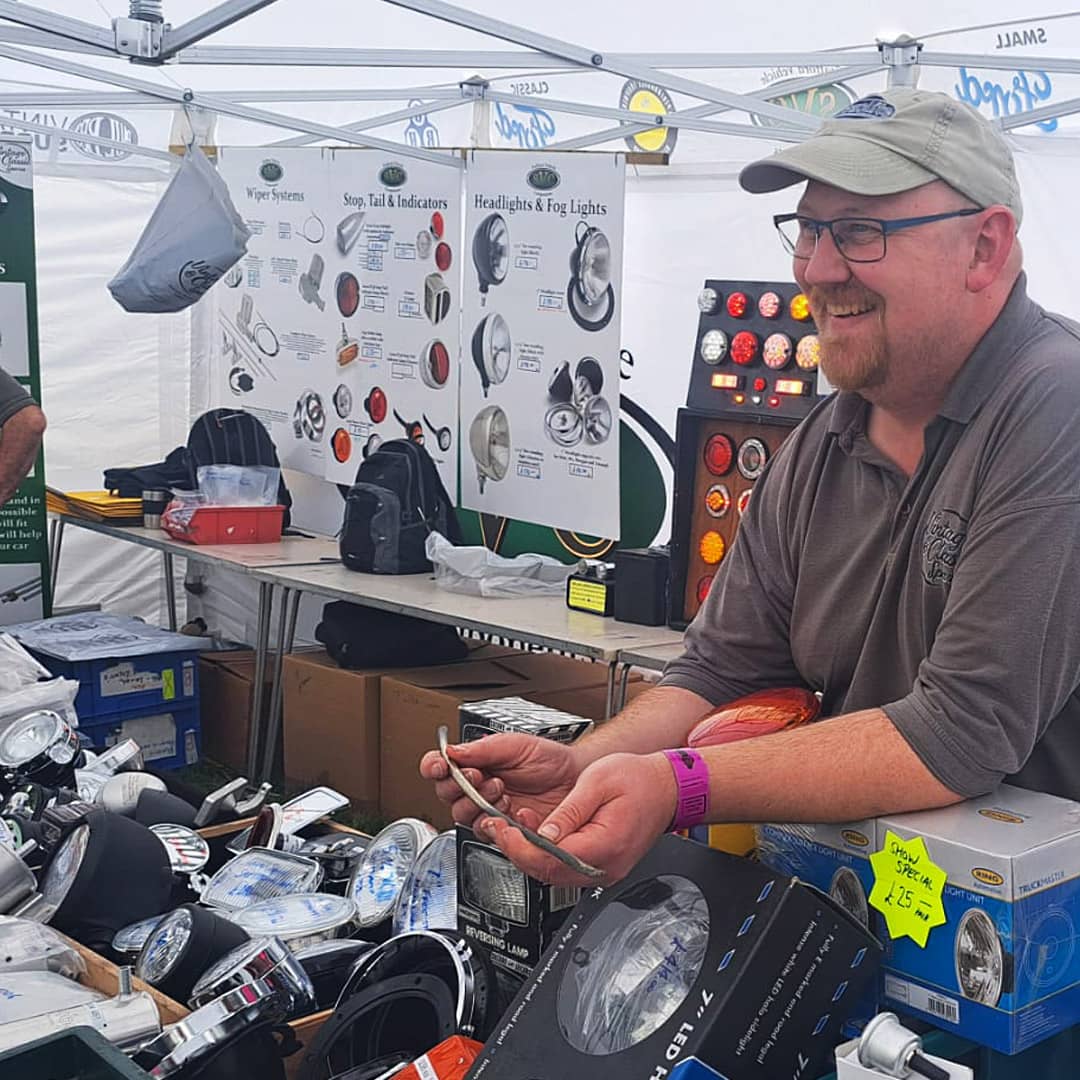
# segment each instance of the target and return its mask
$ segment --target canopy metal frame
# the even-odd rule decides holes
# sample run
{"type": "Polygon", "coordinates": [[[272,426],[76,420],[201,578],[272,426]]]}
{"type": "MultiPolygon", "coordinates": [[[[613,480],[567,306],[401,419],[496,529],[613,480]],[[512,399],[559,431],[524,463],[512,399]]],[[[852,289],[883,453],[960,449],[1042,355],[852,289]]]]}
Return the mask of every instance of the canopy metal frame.
{"type": "MultiPolygon", "coordinates": [[[[164,20],[168,0],[129,0],[130,15],[103,26],[15,0],[0,0],[0,57],[114,87],[113,91],[20,90],[0,94],[0,107],[96,108],[193,108],[298,133],[273,145],[299,145],[321,141],[373,147],[452,168],[464,167],[460,157],[370,134],[375,129],[426,113],[492,102],[615,121],[611,126],[550,145],[548,149],[587,149],[663,126],[775,142],[798,142],[816,131],[822,120],[777,101],[777,87],[744,94],[679,72],[738,70],[774,67],[813,67],[820,73],[785,82],[784,95],[882,72],[890,85],[916,85],[920,68],[928,66],[1080,74],[1080,60],[1056,57],[934,52],[908,36],[878,43],[877,47],[802,53],[764,52],[611,53],[544,34],[440,0],[383,0],[387,3],[517,46],[516,50],[435,50],[217,46],[203,43],[221,30],[281,0],[224,0],[175,28],[164,20]],[[702,102],[697,106],[666,113],[641,113],[592,103],[505,93],[492,84],[498,80],[474,77],[455,85],[368,89],[201,91],[132,77],[66,57],[63,53],[127,60],[144,67],[272,65],[314,67],[482,70],[486,72],[597,72],[643,82],[702,102]],[[407,101],[408,106],[336,127],[260,107],[256,103],[326,101],[407,101]],[[713,119],[724,113],[746,114],[746,122],[713,119]]],[[[994,121],[1003,129],[1013,129],[1080,112],[1080,96],[994,121]]],[[[33,131],[61,130],[7,116],[3,123],[33,131]]],[[[127,145],[128,152],[161,158],[163,152],[127,145]]]]}

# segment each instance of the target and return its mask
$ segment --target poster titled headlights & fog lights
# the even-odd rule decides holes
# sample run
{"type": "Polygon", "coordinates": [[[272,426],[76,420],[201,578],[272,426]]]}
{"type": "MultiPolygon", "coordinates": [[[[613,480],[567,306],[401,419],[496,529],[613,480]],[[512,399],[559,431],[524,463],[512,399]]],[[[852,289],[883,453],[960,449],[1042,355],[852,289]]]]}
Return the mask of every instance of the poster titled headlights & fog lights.
{"type": "Polygon", "coordinates": [[[468,159],[462,315],[461,426],[462,433],[461,502],[465,508],[606,537],[619,537],[619,337],[624,207],[624,160],[620,155],[515,153],[474,151],[468,159]]]}

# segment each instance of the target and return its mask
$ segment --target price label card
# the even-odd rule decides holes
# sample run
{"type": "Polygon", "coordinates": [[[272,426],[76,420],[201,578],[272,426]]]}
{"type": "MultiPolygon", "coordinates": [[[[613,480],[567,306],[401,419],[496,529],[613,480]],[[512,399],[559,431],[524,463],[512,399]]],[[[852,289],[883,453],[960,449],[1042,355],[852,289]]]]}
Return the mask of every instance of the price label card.
{"type": "Polygon", "coordinates": [[[890,831],[886,831],[884,848],[870,857],[875,880],[868,903],[885,916],[889,935],[893,938],[910,937],[921,947],[925,947],[931,929],[947,921],[942,902],[947,873],[932,862],[923,838],[917,837],[905,841],[890,831]]]}

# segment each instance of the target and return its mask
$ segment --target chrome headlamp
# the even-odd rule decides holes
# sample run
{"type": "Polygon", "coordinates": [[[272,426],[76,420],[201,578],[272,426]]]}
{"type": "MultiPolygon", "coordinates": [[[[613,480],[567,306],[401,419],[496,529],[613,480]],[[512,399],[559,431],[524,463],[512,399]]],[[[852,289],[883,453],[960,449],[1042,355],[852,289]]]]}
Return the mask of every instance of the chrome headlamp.
{"type": "Polygon", "coordinates": [[[457,868],[456,835],[452,830],[440,834],[422,850],[405,880],[393,912],[392,929],[395,935],[414,930],[455,930],[457,926],[457,868]]]}
{"type": "Polygon", "coordinates": [[[112,952],[118,963],[133,965],[151,933],[166,916],[162,915],[156,915],[121,928],[114,936],[112,943],[112,952]]]}
{"type": "Polygon", "coordinates": [[[81,750],[77,734],[60,714],[51,710],[38,710],[27,714],[14,721],[0,733],[0,766],[16,770],[34,782],[53,787],[75,788],[75,770],[84,764],[85,758],[81,750]]]}
{"type": "Polygon", "coordinates": [[[488,290],[492,285],[500,285],[505,279],[509,268],[510,256],[510,245],[508,224],[501,214],[493,213],[482,220],[474,235],[472,249],[473,260],[478,275],[481,304],[485,303],[488,290]]]}
{"type": "Polygon", "coordinates": [[[314,1004],[314,989],[306,973],[284,942],[274,937],[251,940],[226,954],[202,975],[193,988],[189,1001],[190,1007],[197,1009],[232,991],[259,983],[269,988],[280,1001],[281,1015],[292,1016],[302,1015],[314,1004]]]}
{"type": "Polygon", "coordinates": [[[273,936],[285,942],[295,951],[326,940],[348,936],[355,927],[358,906],[352,898],[325,893],[310,893],[277,898],[260,902],[236,913],[232,919],[252,937],[273,936]]]}
{"type": "Polygon", "coordinates": [[[347,893],[357,904],[357,922],[360,927],[373,927],[389,919],[407,878],[420,854],[438,835],[434,828],[419,819],[404,818],[392,823],[377,834],[364,853],[349,882],[347,893]]]}
{"type": "Polygon", "coordinates": [[[973,908],[964,913],[957,927],[954,949],[954,959],[957,984],[964,997],[982,1004],[995,1006],[1006,988],[1007,974],[1007,957],[993,921],[983,909],[973,908]]]}
{"type": "Polygon", "coordinates": [[[570,313],[577,325],[586,330],[599,331],[608,325],[614,312],[615,304],[613,288],[611,281],[612,265],[610,241],[601,230],[581,220],[575,230],[575,248],[570,257],[570,281],[566,292],[570,313]]]}
{"type": "Polygon", "coordinates": [[[200,977],[219,960],[248,941],[249,934],[234,922],[197,905],[187,904],[166,915],[151,930],[135,963],[135,974],[174,1000],[186,1001],[200,977]]]}
{"type": "Polygon", "coordinates": [[[506,413],[498,405],[488,405],[479,412],[470,425],[469,444],[477,468],[479,489],[482,495],[486,479],[498,481],[504,478],[509,469],[511,454],[511,441],[509,421],[506,413]]]}

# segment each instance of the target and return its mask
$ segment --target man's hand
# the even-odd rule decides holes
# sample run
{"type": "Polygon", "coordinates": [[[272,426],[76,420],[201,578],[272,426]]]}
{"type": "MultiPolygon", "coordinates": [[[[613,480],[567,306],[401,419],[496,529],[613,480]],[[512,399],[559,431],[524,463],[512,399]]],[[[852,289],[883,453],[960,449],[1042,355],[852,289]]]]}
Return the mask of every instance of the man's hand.
{"type": "MultiPolygon", "coordinates": [[[[579,858],[605,872],[606,883],[622,879],[670,825],[677,807],[677,787],[674,774],[664,754],[655,753],[646,755],[610,754],[587,767],[565,799],[549,814],[538,830],[579,858]]],[[[477,824],[520,869],[535,877],[556,884],[593,886],[597,882],[581,877],[530,843],[520,832],[499,819],[485,817],[477,824]]]]}
{"type": "MultiPolygon", "coordinates": [[[[453,761],[461,767],[466,777],[489,802],[535,829],[570,791],[579,775],[580,767],[571,747],[550,740],[522,734],[496,734],[476,741],[450,747],[448,752],[453,761]]],[[[436,795],[450,805],[454,821],[470,825],[481,812],[463,793],[448,771],[439,753],[433,750],[425,755],[420,764],[420,772],[424,778],[436,781],[436,795]]]]}

